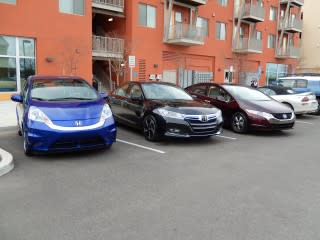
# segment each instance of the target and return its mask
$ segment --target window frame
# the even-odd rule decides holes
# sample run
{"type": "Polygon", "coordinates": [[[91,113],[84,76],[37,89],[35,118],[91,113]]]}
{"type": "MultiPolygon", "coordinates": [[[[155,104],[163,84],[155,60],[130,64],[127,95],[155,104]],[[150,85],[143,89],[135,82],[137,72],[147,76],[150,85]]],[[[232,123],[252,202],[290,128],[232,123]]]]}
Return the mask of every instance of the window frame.
{"type": "Polygon", "coordinates": [[[15,2],[8,2],[11,0],[0,0],[0,4],[5,4],[16,5],[17,4],[17,0],[12,0],[15,2]]]}
{"type": "Polygon", "coordinates": [[[69,14],[77,16],[85,16],[86,12],[86,2],[85,0],[59,0],[58,5],[59,14],[60,13],[65,14],[69,14]],[[63,2],[68,1],[72,1],[74,5],[74,2],[77,2],[82,1],[83,11],[83,13],[82,14],[76,13],[75,13],[73,8],[73,12],[62,11],[60,6],[62,5],[60,3],[63,1],[63,2]]]}
{"type": "Polygon", "coordinates": [[[225,41],[227,40],[227,23],[223,22],[221,22],[217,21],[216,24],[216,32],[215,34],[216,40],[225,41]],[[221,38],[221,26],[224,26],[224,38],[221,38]],[[219,36],[217,36],[218,32],[218,25],[219,27],[219,36]]]}
{"type": "Polygon", "coordinates": [[[139,26],[145,27],[147,28],[151,28],[155,29],[157,26],[157,10],[156,6],[150,4],[144,3],[138,3],[138,22],[139,26]],[[154,9],[154,17],[153,22],[154,20],[154,26],[150,25],[149,26],[148,19],[148,8],[150,8],[154,9]],[[140,6],[145,6],[145,26],[142,22],[141,24],[140,17],[140,6]]]}
{"type": "Polygon", "coordinates": [[[269,20],[272,21],[277,21],[277,11],[278,11],[277,7],[273,6],[270,6],[269,15],[269,20]]]}
{"type": "Polygon", "coordinates": [[[267,44],[267,48],[270,49],[274,49],[275,48],[275,44],[276,36],[273,34],[268,34],[267,44]],[[273,41],[271,43],[271,40],[270,42],[271,36],[273,41]]]}
{"type": "MultiPolygon", "coordinates": [[[[36,56],[37,56],[36,49],[36,40],[35,38],[25,37],[9,36],[5,35],[0,35],[0,37],[2,37],[13,38],[13,42],[15,50],[14,55],[10,55],[0,54],[0,58],[13,58],[15,63],[15,75],[16,79],[15,80],[16,86],[16,90],[10,91],[1,91],[0,89],[0,93],[17,93],[22,91],[24,85],[23,84],[21,76],[22,76],[21,71],[22,67],[21,66],[23,60],[32,60],[34,64],[34,73],[31,75],[36,74],[37,67],[36,56]],[[20,40],[29,40],[33,41],[33,56],[25,56],[21,54],[20,53],[20,40]]],[[[28,75],[25,79],[26,82],[29,76],[28,75]]]]}

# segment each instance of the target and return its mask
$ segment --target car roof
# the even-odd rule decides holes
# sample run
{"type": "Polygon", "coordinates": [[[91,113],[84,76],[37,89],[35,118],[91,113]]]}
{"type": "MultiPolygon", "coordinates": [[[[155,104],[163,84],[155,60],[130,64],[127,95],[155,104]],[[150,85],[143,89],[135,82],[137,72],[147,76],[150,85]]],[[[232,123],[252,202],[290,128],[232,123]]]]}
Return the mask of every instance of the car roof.
{"type": "Polygon", "coordinates": [[[31,77],[30,75],[28,79],[33,80],[62,80],[75,79],[79,79],[84,80],[83,78],[76,76],[68,76],[52,75],[32,75],[31,77]]]}
{"type": "Polygon", "coordinates": [[[289,80],[300,79],[311,80],[315,80],[319,81],[320,80],[320,76],[291,76],[289,77],[281,77],[277,79],[280,80],[284,80],[288,79],[289,80]]]}
{"type": "Polygon", "coordinates": [[[124,83],[120,85],[122,86],[126,84],[140,84],[138,85],[145,84],[152,84],[167,85],[172,86],[179,87],[178,85],[168,82],[151,81],[150,81],[126,81],[128,82],[124,82],[124,83]]]}

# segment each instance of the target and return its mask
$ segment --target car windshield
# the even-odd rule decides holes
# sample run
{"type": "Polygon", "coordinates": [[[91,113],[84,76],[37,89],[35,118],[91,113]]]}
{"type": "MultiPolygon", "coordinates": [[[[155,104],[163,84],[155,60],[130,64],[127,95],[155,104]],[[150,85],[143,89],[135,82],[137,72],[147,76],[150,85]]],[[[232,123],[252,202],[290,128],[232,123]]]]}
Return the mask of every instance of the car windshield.
{"type": "Polygon", "coordinates": [[[142,88],[146,98],[148,99],[163,100],[192,100],[192,97],[182,89],[178,87],[169,85],[161,84],[142,84],[142,88]]]}
{"type": "Polygon", "coordinates": [[[257,90],[246,87],[240,86],[226,86],[225,84],[224,88],[232,94],[234,98],[241,100],[256,101],[270,101],[271,99],[263,93],[257,90]]]}
{"type": "Polygon", "coordinates": [[[32,84],[31,94],[31,98],[35,100],[46,101],[64,101],[85,100],[95,100],[99,97],[97,93],[86,81],[79,79],[45,79],[41,80],[37,79],[32,84]]]}

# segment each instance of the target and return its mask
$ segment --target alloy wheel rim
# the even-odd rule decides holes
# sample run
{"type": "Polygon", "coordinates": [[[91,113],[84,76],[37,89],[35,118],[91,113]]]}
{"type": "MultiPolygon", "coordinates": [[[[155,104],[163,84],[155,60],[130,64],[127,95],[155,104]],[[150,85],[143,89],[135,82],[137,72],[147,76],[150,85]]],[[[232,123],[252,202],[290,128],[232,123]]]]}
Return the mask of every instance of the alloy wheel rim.
{"type": "Polygon", "coordinates": [[[147,120],[146,118],[145,127],[145,132],[148,139],[152,139],[155,133],[155,124],[154,120],[153,120],[149,118],[147,120]]]}
{"type": "Polygon", "coordinates": [[[234,118],[233,124],[234,128],[238,130],[242,130],[244,127],[244,118],[240,115],[236,115],[234,118]]]}

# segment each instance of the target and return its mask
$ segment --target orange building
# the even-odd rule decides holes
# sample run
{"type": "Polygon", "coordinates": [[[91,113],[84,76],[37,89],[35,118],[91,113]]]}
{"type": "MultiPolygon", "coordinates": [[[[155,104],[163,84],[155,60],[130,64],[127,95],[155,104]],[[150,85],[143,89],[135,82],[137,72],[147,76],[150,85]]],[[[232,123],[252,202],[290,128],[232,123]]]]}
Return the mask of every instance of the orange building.
{"type": "Polygon", "coordinates": [[[248,84],[255,79],[259,80],[259,85],[267,84],[282,75],[294,73],[299,55],[300,35],[302,31],[301,9],[304,0],[140,0],[47,0],[45,5],[42,0],[0,0],[0,98],[7,98],[12,92],[19,91],[24,79],[31,74],[72,74],[81,76],[94,83],[101,91],[108,90],[124,81],[131,80],[151,80],[168,81],[184,86],[203,81],[230,82],[248,84]]]}

